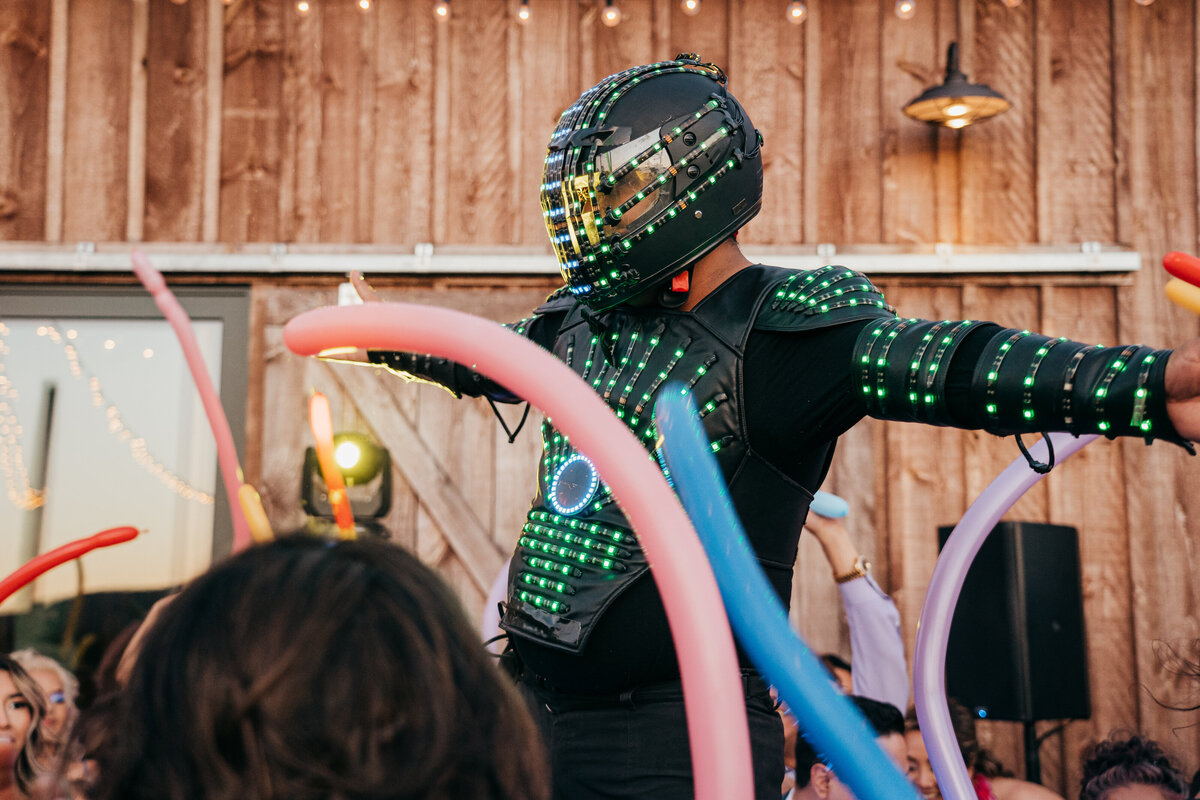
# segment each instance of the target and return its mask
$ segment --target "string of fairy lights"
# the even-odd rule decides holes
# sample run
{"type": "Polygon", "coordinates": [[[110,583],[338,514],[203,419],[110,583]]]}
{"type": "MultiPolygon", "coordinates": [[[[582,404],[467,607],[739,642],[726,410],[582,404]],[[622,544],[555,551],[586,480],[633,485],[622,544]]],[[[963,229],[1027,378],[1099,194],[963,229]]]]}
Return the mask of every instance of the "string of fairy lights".
{"type": "MultiPolygon", "coordinates": [[[[622,12],[618,0],[598,0],[601,22],[610,28],[619,25],[622,19],[622,12]]],[[[784,4],[784,15],[787,21],[794,24],[802,24],[809,15],[807,4],[801,0],[792,0],[784,4]]],[[[917,16],[917,0],[895,0],[894,15],[903,20],[909,20],[917,16]]],[[[514,15],[517,24],[527,24],[534,18],[529,0],[521,0],[514,15]]],[[[439,0],[433,4],[433,14],[440,21],[450,20],[451,14],[451,0],[439,0]]],[[[679,0],[680,9],[687,15],[694,16],[701,15],[703,0],[679,0]]],[[[329,0],[296,0],[295,9],[300,16],[308,15],[317,3],[329,0]]],[[[375,2],[383,2],[387,0],[354,0],[357,7],[364,13],[371,10],[375,2]]],[[[1021,6],[1025,0],[996,0],[1009,8],[1021,6]]],[[[1133,0],[1137,5],[1146,6],[1153,4],[1156,0],[1133,0]]],[[[171,0],[177,4],[184,5],[188,0],[171,0]]],[[[233,4],[236,0],[223,0],[226,6],[233,4]]]]}
{"type": "MultiPolygon", "coordinates": [[[[597,0],[600,6],[600,19],[605,26],[612,27],[619,25],[622,19],[622,10],[617,0],[597,0]]],[[[808,17],[808,6],[803,0],[792,0],[784,5],[784,16],[787,21],[794,24],[802,24],[808,17]]],[[[895,0],[894,15],[903,20],[913,19],[917,14],[917,0],[895,0]]],[[[529,0],[521,0],[514,15],[517,24],[527,24],[534,18],[529,0]]],[[[439,0],[433,4],[433,14],[440,21],[450,20],[451,14],[451,0],[439,0]]],[[[679,0],[680,9],[687,15],[696,16],[701,13],[703,0],[679,0]]],[[[317,3],[329,0],[296,0],[295,9],[300,16],[308,15],[317,3]]],[[[361,12],[369,12],[375,3],[385,0],[353,0],[361,12]]],[[[1009,8],[1013,8],[1023,5],[1024,0],[996,0],[1009,8]]],[[[1133,0],[1137,5],[1146,6],[1153,4],[1156,0],[1133,0]]],[[[171,0],[178,5],[186,4],[189,0],[171,0]]],[[[225,5],[231,5],[237,0],[223,0],[225,5]]]]}
{"type": "MultiPolygon", "coordinates": [[[[193,486],[170,470],[150,452],[145,440],[126,424],[119,408],[106,397],[99,378],[85,367],[73,342],[78,337],[75,330],[61,332],[52,325],[41,325],[36,330],[36,334],[62,347],[70,375],[80,380],[86,379],[93,407],[104,408],[105,424],[109,433],[128,446],[130,456],[136,464],[183,498],[207,505],[214,503],[214,496],[193,486]]],[[[45,505],[45,490],[32,488],[21,442],[23,429],[16,411],[19,392],[7,374],[5,359],[10,353],[8,339],[11,329],[0,321],[0,469],[3,473],[10,501],[20,510],[32,510],[45,505]]]]}

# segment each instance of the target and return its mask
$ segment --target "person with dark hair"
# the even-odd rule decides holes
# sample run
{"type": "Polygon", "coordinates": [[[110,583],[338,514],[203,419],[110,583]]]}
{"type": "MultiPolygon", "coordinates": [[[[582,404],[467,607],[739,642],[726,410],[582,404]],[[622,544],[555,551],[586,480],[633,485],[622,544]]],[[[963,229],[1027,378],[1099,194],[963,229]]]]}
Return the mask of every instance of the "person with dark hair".
{"type": "MultiPolygon", "coordinates": [[[[796,783],[787,800],[853,800],[849,791],[804,736],[800,735],[795,740],[796,783]]],[[[904,773],[910,770],[904,734],[904,717],[896,707],[886,703],[859,696],[850,696],[850,700],[855,704],[866,719],[875,735],[878,744],[904,773]]]]}
{"type": "Polygon", "coordinates": [[[163,606],[136,646],[126,686],[85,717],[83,741],[99,775],[85,793],[88,800],[275,800],[384,800],[388,798],[419,800],[546,800],[549,792],[544,753],[531,720],[519,697],[481,646],[455,595],[434,572],[400,548],[378,540],[330,541],[307,536],[294,536],[248,549],[209,569],[163,606]]]}
{"type": "MultiPolygon", "coordinates": [[[[1059,431],[1161,439],[1183,445],[1200,436],[1200,339],[1173,353],[1139,345],[1100,347],[972,320],[920,320],[900,317],[866,276],[836,264],[803,271],[752,263],[739,249],[737,233],[762,208],[763,140],[719,67],[692,53],[630,68],[597,82],[561,113],[547,147],[539,194],[543,216],[565,283],[528,317],[508,327],[550,351],[595,390],[652,456],[659,448],[652,412],[662,391],[689,389],[747,537],[781,602],[788,605],[799,536],[813,494],[826,477],[839,436],[866,416],[1013,434],[1059,431]]],[[[521,665],[523,687],[549,745],[557,798],[575,800],[604,797],[691,798],[694,790],[679,669],[664,610],[636,532],[585,453],[546,419],[536,488],[511,564],[502,626],[521,665]]],[[[743,680],[758,799],[774,800],[783,774],[783,725],[756,670],[743,655],[743,680]]],[[[373,351],[364,360],[410,379],[437,383],[455,394],[515,403],[512,392],[463,365],[422,353],[373,351]]]]}
{"type": "Polygon", "coordinates": [[[1174,761],[1157,742],[1135,734],[1127,737],[1113,737],[1090,746],[1082,755],[1082,770],[1079,800],[1183,800],[1191,796],[1189,783],[1174,761]]]}
{"type": "MultiPolygon", "coordinates": [[[[975,717],[967,708],[951,697],[948,706],[956,739],[978,800],[1063,800],[1060,796],[1040,784],[1016,779],[990,751],[980,745],[977,737],[975,717]]],[[[941,800],[942,795],[934,774],[924,741],[921,736],[915,709],[910,709],[905,716],[905,735],[910,760],[913,764],[913,779],[926,800],[941,800]]]]}
{"type": "Polygon", "coordinates": [[[30,796],[37,779],[46,769],[40,757],[43,748],[41,725],[45,715],[46,704],[39,686],[19,663],[7,655],[0,655],[0,701],[2,708],[0,715],[0,800],[19,800],[30,796]]]}
{"type": "Polygon", "coordinates": [[[839,655],[834,652],[820,654],[820,660],[836,684],[847,694],[851,693],[853,689],[852,682],[852,671],[851,664],[839,655]]]}

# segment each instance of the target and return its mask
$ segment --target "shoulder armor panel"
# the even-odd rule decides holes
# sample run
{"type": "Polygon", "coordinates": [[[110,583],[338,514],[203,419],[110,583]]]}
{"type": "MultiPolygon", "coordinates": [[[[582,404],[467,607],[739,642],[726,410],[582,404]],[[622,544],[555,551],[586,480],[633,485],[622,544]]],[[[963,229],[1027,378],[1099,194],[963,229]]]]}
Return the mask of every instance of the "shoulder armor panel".
{"type": "Polygon", "coordinates": [[[558,312],[569,312],[578,301],[570,292],[568,288],[564,285],[550,294],[543,303],[534,310],[534,315],[541,315],[558,312]]]}
{"type": "Polygon", "coordinates": [[[756,330],[777,331],[798,331],[822,328],[862,319],[895,317],[895,312],[872,282],[861,273],[841,266],[830,265],[813,270],[793,272],[776,285],[759,313],[754,326],[756,330]]]}

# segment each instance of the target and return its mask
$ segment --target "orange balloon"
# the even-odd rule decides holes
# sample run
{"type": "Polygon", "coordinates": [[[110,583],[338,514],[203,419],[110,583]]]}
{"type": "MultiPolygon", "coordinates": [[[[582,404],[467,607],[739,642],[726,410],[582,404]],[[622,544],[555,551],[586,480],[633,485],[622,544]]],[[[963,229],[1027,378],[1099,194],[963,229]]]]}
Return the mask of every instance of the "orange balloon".
{"type": "Polygon", "coordinates": [[[310,400],[310,426],[314,435],[316,450],[321,471],[327,486],[329,498],[341,538],[346,539],[356,539],[356,531],[353,517],[341,472],[335,458],[333,440],[332,421],[328,398],[320,392],[314,392],[310,400]]]}

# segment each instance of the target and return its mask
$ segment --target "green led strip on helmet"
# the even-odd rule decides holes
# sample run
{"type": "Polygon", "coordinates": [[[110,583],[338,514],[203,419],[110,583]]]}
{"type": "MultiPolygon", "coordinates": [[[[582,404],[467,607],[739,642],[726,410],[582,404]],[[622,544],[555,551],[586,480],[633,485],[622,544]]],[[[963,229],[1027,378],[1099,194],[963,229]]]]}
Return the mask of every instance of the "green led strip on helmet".
{"type": "Polygon", "coordinates": [[[676,217],[737,165],[736,159],[730,158],[706,176],[701,176],[685,194],[651,221],[643,225],[636,231],[621,238],[619,245],[624,251],[630,250],[635,243],[657,232],[661,227],[676,217]]]}
{"type": "MultiPolygon", "coordinates": [[[[604,177],[601,186],[601,191],[609,191],[622,178],[646,159],[656,154],[688,130],[707,114],[721,106],[720,102],[716,100],[710,100],[698,111],[691,114],[686,122],[673,128],[656,142],[634,156],[626,163],[604,177]]],[[[692,151],[687,157],[694,157],[696,151],[692,151]]],[[[584,166],[590,168],[590,163],[584,166]]]]}
{"type": "Polygon", "coordinates": [[[729,134],[728,128],[722,126],[677,161],[671,164],[666,171],[641,188],[631,197],[623,203],[609,211],[605,216],[604,221],[609,224],[613,224],[619,221],[624,214],[658,192],[665,186],[666,182],[678,174],[680,169],[687,166],[694,159],[713,145],[729,134]]]}

